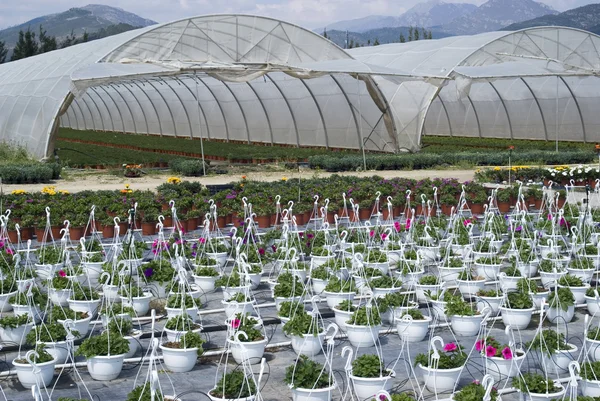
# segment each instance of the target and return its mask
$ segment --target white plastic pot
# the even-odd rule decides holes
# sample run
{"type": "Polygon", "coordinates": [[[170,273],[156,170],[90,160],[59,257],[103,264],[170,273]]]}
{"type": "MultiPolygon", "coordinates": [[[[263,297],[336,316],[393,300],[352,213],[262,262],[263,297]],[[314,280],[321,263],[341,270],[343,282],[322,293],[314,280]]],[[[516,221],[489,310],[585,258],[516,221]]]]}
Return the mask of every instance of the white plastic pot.
{"type": "Polygon", "coordinates": [[[0,327],[0,338],[2,342],[9,343],[17,344],[21,345],[25,343],[26,335],[32,330],[34,325],[32,322],[28,324],[22,325],[15,328],[4,328],[0,327]]]}
{"type": "Polygon", "coordinates": [[[537,351],[541,365],[542,370],[548,374],[560,374],[568,371],[568,366],[571,361],[577,360],[578,347],[572,344],[568,343],[570,349],[566,350],[560,350],[556,351],[549,357],[546,352],[537,351]]]}
{"type": "Polygon", "coordinates": [[[311,256],[311,262],[312,268],[316,268],[326,263],[330,260],[334,258],[334,256],[311,256]]]}
{"type": "Polygon", "coordinates": [[[387,275],[389,271],[389,262],[375,263],[373,263],[365,262],[365,266],[371,268],[378,269],[381,273],[383,275],[387,275]]]}
{"type": "Polygon", "coordinates": [[[314,294],[318,295],[322,293],[324,290],[328,282],[328,280],[318,279],[315,278],[311,278],[312,286],[314,294]]]}
{"type": "Polygon", "coordinates": [[[457,279],[456,282],[459,290],[461,294],[464,298],[471,298],[476,297],[476,295],[479,291],[484,290],[485,286],[485,280],[463,280],[457,279]]]}
{"type": "Polygon", "coordinates": [[[346,323],[350,318],[352,316],[353,312],[349,312],[340,310],[334,307],[332,309],[334,313],[335,317],[335,322],[341,330],[346,331],[346,323]]]}
{"type": "Polygon", "coordinates": [[[425,293],[430,290],[432,295],[436,295],[440,293],[441,291],[442,286],[441,284],[433,285],[429,285],[415,284],[415,289],[417,297],[418,302],[422,303],[426,303],[428,300],[427,295],[426,297],[425,293]]]}
{"type": "Polygon", "coordinates": [[[346,323],[346,332],[349,342],[355,347],[359,347],[364,348],[371,347],[375,345],[379,336],[379,331],[382,325],[366,326],[350,324],[346,323]]]}
{"type": "Polygon", "coordinates": [[[478,276],[486,278],[488,280],[496,280],[499,272],[502,265],[500,264],[489,264],[475,263],[475,269],[478,276]]]}
{"type": "Polygon", "coordinates": [[[335,383],[332,386],[320,389],[314,389],[292,388],[292,397],[293,401],[327,401],[331,400],[331,393],[336,387],[335,383]]]}
{"type": "MultiPolygon", "coordinates": [[[[276,305],[276,310],[279,311],[283,302],[292,302],[296,303],[298,302],[302,302],[302,297],[298,296],[299,297],[275,297],[274,300],[276,305]]],[[[248,311],[251,312],[251,311],[252,310],[248,311]]]]}
{"type": "Polygon", "coordinates": [[[517,290],[517,287],[518,281],[522,278],[524,277],[520,276],[509,276],[505,274],[507,273],[501,272],[498,276],[500,283],[501,288],[507,291],[513,291],[517,290]]]}
{"type": "Polygon", "coordinates": [[[548,289],[554,285],[563,276],[567,274],[567,272],[566,271],[556,272],[558,273],[551,272],[549,273],[540,271],[541,282],[544,288],[548,289]]]}
{"type": "MultiPolygon", "coordinates": [[[[77,320],[73,320],[74,325],[73,329],[79,332],[79,336],[76,338],[83,338],[86,336],[89,331],[90,322],[91,320],[91,316],[86,317],[88,318],[77,320]]],[[[65,321],[66,320],[62,320],[58,319],[57,322],[62,325],[65,321]]]]}
{"type": "Polygon", "coordinates": [[[350,373],[350,377],[354,389],[354,393],[359,400],[366,400],[376,396],[379,391],[384,390],[389,392],[393,385],[393,379],[395,376],[395,371],[387,371],[390,375],[376,378],[366,378],[355,376],[350,373]]]}
{"type": "Polygon", "coordinates": [[[501,357],[485,357],[485,361],[487,370],[494,378],[496,381],[513,378],[519,374],[521,365],[526,357],[525,353],[521,351],[518,351],[513,354],[513,358],[508,360],[501,357]]]}
{"type": "Polygon", "coordinates": [[[585,294],[587,290],[590,286],[589,284],[584,285],[586,286],[578,287],[572,287],[563,286],[559,284],[557,288],[569,288],[573,294],[573,295],[575,299],[575,304],[581,304],[585,302],[585,294]]]}
{"type": "Polygon", "coordinates": [[[412,343],[422,341],[426,336],[428,332],[431,319],[429,316],[424,316],[425,320],[406,319],[398,318],[395,319],[397,331],[400,338],[412,343]]]}
{"type": "Polygon", "coordinates": [[[530,292],[529,294],[531,297],[533,302],[536,309],[540,309],[543,301],[547,303],[547,299],[549,295],[549,291],[545,291],[543,292],[534,293],[530,292]]]}
{"type": "Polygon", "coordinates": [[[17,373],[17,376],[20,382],[26,389],[30,389],[34,385],[38,385],[49,386],[52,381],[54,373],[54,369],[56,364],[56,359],[43,363],[39,363],[35,365],[36,369],[40,369],[38,373],[34,373],[34,366],[28,363],[20,363],[13,360],[13,365],[17,373]]]}
{"type": "Polygon", "coordinates": [[[335,292],[323,291],[323,294],[326,298],[327,305],[332,309],[338,305],[342,302],[346,300],[353,301],[355,296],[355,292],[343,292],[337,293],[335,292]]]}
{"type": "Polygon", "coordinates": [[[70,309],[76,312],[87,312],[89,316],[95,316],[99,308],[101,300],[89,300],[81,301],[73,300],[69,298],[68,301],[70,309]]]}
{"type": "Polygon", "coordinates": [[[454,333],[458,336],[475,336],[479,332],[481,324],[485,316],[486,315],[481,314],[473,316],[459,316],[455,315],[451,316],[451,327],[454,333]]]}
{"type": "Polygon", "coordinates": [[[39,307],[36,305],[31,307],[27,305],[22,305],[12,304],[13,312],[15,316],[21,316],[27,314],[34,319],[35,323],[39,323],[42,319],[41,313],[39,307]]]}
{"type": "Polygon", "coordinates": [[[192,319],[194,321],[198,320],[198,309],[197,307],[185,308],[186,309],[180,308],[176,308],[164,307],[167,312],[167,319],[169,319],[177,316],[182,315],[185,313],[189,315],[192,319]]]}
{"type": "Polygon", "coordinates": [[[438,269],[441,280],[451,286],[456,284],[456,280],[458,279],[460,272],[466,268],[464,267],[438,267],[438,269]]]}
{"type": "Polygon", "coordinates": [[[150,292],[157,298],[166,298],[167,294],[167,290],[168,282],[162,283],[161,283],[157,281],[151,281],[145,286],[144,287],[144,292],[150,292]]]}
{"type": "Polygon", "coordinates": [[[202,291],[207,292],[211,292],[215,290],[215,282],[218,278],[218,276],[200,276],[192,275],[193,278],[195,283],[202,291]]]}
{"type": "Polygon", "coordinates": [[[241,293],[249,293],[250,289],[250,286],[246,285],[247,286],[229,287],[223,287],[222,286],[223,296],[225,300],[233,298],[236,294],[241,293]]]}
{"type": "Polygon", "coordinates": [[[303,354],[309,357],[313,357],[317,355],[322,351],[322,347],[323,341],[325,337],[325,331],[315,336],[311,334],[305,334],[301,336],[292,335],[291,338],[292,346],[295,352],[299,355],[303,354]]]}
{"type": "Polygon", "coordinates": [[[588,283],[590,282],[593,277],[595,270],[593,269],[579,269],[568,267],[567,266],[567,270],[568,274],[581,278],[583,282],[588,283]]]}
{"type": "Polygon", "coordinates": [[[394,272],[400,277],[402,283],[402,287],[408,289],[409,289],[415,288],[415,285],[419,283],[420,278],[424,275],[424,270],[422,270],[420,271],[404,274],[403,275],[401,271],[398,271],[394,272]]]}
{"type": "Polygon", "coordinates": [[[437,318],[437,319],[441,321],[446,321],[447,319],[447,315],[446,317],[445,310],[446,302],[443,301],[431,300],[432,312],[433,316],[437,318]]]}
{"type": "Polygon", "coordinates": [[[101,381],[107,381],[116,379],[121,372],[123,365],[125,353],[120,355],[102,356],[95,356],[87,359],[87,368],[90,375],[94,380],[101,381]]]}
{"type": "Polygon", "coordinates": [[[50,290],[49,288],[49,296],[52,303],[57,306],[61,306],[63,307],[68,306],[68,298],[71,296],[72,290],[70,289],[59,290],[51,288],[50,290]]]}
{"type": "MultiPolygon", "coordinates": [[[[172,330],[165,328],[164,329],[165,334],[166,332],[167,340],[170,342],[177,342],[180,340],[181,336],[185,334],[188,330],[183,331],[177,330],[172,330]]],[[[200,333],[202,329],[202,327],[190,330],[195,333],[200,333]]]]}
{"type": "Polygon", "coordinates": [[[600,340],[592,340],[588,338],[585,339],[588,355],[592,362],[595,362],[600,361],[600,340]]]}
{"type": "Polygon", "coordinates": [[[250,285],[252,290],[253,290],[257,289],[260,284],[262,276],[262,271],[259,273],[250,273],[247,275],[250,281],[250,285]]]}
{"type": "Polygon", "coordinates": [[[417,366],[421,369],[425,386],[430,391],[437,394],[453,390],[460,376],[463,367],[461,367],[450,369],[434,369],[417,364],[417,366]]]}
{"type": "Polygon", "coordinates": [[[600,312],[600,298],[597,299],[594,297],[585,296],[584,298],[586,302],[587,308],[589,313],[592,317],[600,312]]]}
{"type": "Polygon", "coordinates": [[[179,349],[165,347],[160,344],[160,349],[162,350],[163,358],[163,362],[170,371],[178,373],[191,371],[195,365],[197,360],[197,348],[179,349]]]}
{"type": "Polygon", "coordinates": [[[510,325],[514,329],[522,330],[526,329],[529,324],[531,320],[534,308],[524,309],[513,309],[504,307],[500,307],[500,311],[504,325],[506,326],[510,325]]]}
{"type": "Polygon", "coordinates": [[[262,358],[264,354],[265,348],[268,342],[267,338],[258,341],[248,342],[237,342],[227,338],[227,343],[229,344],[234,360],[239,364],[243,363],[244,361],[248,361],[252,364],[256,364],[260,363],[262,358]]]}
{"type": "Polygon", "coordinates": [[[44,345],[44,349],[51,355],[52,355],[56,363],[61,364],[65,363],[69,354],[69,352],[66,341],[60,341],[58,342],[47,342],[43,343],[44,345]]]}
{"type": "Polygon", "coordinates": [[[129,342],[129,351],[125,354],[124,358],[127,359],[127,358],[131,358],[136,354],[140,347],[140,343],[139,340],[141,337],[143,333],[139,330],[133,330],[131,334],[123,337],[123,338],[129,342]]]}
{"type": "Polygon", "coordinates": [[[228,254],[227,252],[213,253],[207,252],[206,255],[208,258],[216,260],[220,267],[224,267],[225,266],[227,262],[228,254]]]}
{"type": "Polygon", "coordinates": [[[583,379],[579,383],[581,387],[582,393],[584,396],[593,397],[600,397],[600,381],[592,380],[587,380],[583,379]]]}
{"type": "Polygon", "coordinates": [[[574,316],[575,309],[573,305],[570,305],[566,311],[561,308],[547,308],[546,313],[547,319],[552,323],[558,322],[561,323],[570,323],[574,316]]]}
{"type": "Polygon", "coordinates": [[[152,299],[152,294],[148,292],[144,292],[144,296],[137,297],[133,297],[130,299],[127,297],[121,297],[121,300],[124,306],[132,307],[134,310],[137,316],[145,316],[149,312],[150,308],[150,303],[152,299]]]}
{"type": "Polygon", "coordinates": [[[2,313],[10,311],[13,309],[11,304],[8,302],[9,298],[16,295],[18,291],[14,291],[9,293],[4,294],[0,294],[0,313],[2,313]]]}
{"type": "Polygon", "coordinates": [[[372,288],[372,293],[374,298],[380,298],[384,297],[388,294],[402,291],[400,287],[395,287],[393,288],[372,288]]]}
{"type": "Polygon", "coordinates": [[[491,308],[491,315],[496,316],[500,310],[500,306],[504,300],[504,296],[495,297],[491,297],[477,296],[477,300],[476,302],[477,306],[477,310],[481,312],[485,307],[491,308]]]}
{"type": "Polygon", "coordinates": [[[254,401],[256,397],[255,395],[243,398],[238,398],[233,400],[228,398],[220,398],[212,396],[211,393],[211,392],[216,389],[213,389],[208,392],[208,398],[212,401],[254,401]]]}
{"type": "Polygon", "coordinates": [[[525,396],[531,401],[541,401],[558,400],[562,400],[564,395],[566,391],[564,387],[560,384],[555,382],[554,386],[558,388],[561,388],[561,391],[554,393],[538,394],[540,393],[529,393],[529,394],[525,396]]]}

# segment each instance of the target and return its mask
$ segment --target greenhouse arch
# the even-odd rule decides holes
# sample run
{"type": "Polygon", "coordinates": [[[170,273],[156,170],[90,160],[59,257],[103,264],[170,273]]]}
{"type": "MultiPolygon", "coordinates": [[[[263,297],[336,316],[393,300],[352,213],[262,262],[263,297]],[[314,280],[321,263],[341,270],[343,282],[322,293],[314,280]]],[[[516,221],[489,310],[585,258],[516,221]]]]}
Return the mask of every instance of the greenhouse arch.
{"type": "Polygon", "coordinates": [[[194,17],[129,32],[10,63],[0,65],[0,140],[22,143],[39,158],[51,156],[59,126],[103,132],[108,131],[271,145],[361,149],[386,152],[419,151],[422,134],[554,140],[593,141],[598,139],[600,117],[596,105],[600,87],[596,75],[600,67],[600,37],[572,28],[542,27],[513,32],[494,32],[477,35],[344,50],[317,34],[288,23],[264,17],[241,15],[213,15],[194,17]]]}

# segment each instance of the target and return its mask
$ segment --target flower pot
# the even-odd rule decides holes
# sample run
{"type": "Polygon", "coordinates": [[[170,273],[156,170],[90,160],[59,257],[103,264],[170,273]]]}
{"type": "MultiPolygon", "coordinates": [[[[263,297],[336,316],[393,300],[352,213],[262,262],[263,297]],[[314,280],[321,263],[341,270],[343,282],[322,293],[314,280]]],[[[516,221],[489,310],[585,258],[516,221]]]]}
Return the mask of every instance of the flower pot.
{"type": "Polygon", "coordinates": [[[485,361],[488,372],[493,376],[496,381],[512,378],[519,374],[521,365],[525,359],[526,355],[523,351],[516,351],[512,359],[505,359],[501,357],[485,357],[485,361]]]}
{"type": "Polygon", "coordinates": [[[236,294],[241,293],[249,293],[250,289],[250,286],[242,286],[236,287],[230,286],[232,287],[222,287],[223,295],[223,296],[225,300],[233,298],[236,294]]]}
{"type": "Polygon", "coordinates": [[[395,273],[399,276],[402,283],[402,287],[406,289],[414,289],[416,284],[418,284],[418,283],[420,279],[424,274],[424,270],[419,271],[405,274],[402,274],[401,270],[395,273]]]}
{"type": "Polygon", "coordinates": [[[270,227],[270,216],[268,215],[263,215],[265,216],[260,216],[256,217],[256,221],[259,227],[262,228],[266,228],[270,227]]]}
{"type": "Polygon", "coordinates": [[[583,379],[579,383],[581,387],[582,393],[584,396],[593,397],[600,397],[600,381],[594,380],[587,380],[583,379]]]}
{"type": "Polygon", "coordinates": [[[68,301],[69,306],[73,311],[78,312],[87,312],[89,316],[95,316],[97,312],[101,302],[101,300],[88,300],[82,301],[74,300],[69,298],[68,301]]]}
{"type": "Polygon", "coordinates": [[[432,300],[429,302],[431,303],[433,316],[437,319],[443,321],[447,320],[447,315],[446,317],[445,310],[446,302],[442,301],[438,301],[432,300]]]}
{"type": "Polygon", "coordinates": [[[215,282],[218,278],[218,276],[200,276],[192,275],[193,278],[196,285],[204,292],[210,292],[214,291],[215,287],[215,282]]]}
{"type": "Polygon", "coordinates": [[[73,241],[78,241],[83,237],[84,233],[85,227],[81,226],[82,227],[70,227],[69,230],[69,238],[73,241]]]}
{"type": "Polygon", "coordinates": [[[197,360],[197,348],[180,349],[167,347],[160,345],[163,356],[163,363],[170,371],[178,373],[191,371],[195,365],[197,360]]]}
{"type": "Polygon", "coordinates": [[[256,397],[255,395],[243,398],[238,398],[233,400],[228,398],[220,398],[216,397],[211,394],[214,389],[211,389],[208,394],[208,398],[212,401],[254,401],[256,397]]]}
{"type": "Polygon", "coordinates": [[[256,364],[260,363],[262,358],[264,354],[265,348],[268,342],[267,338],[258,341],[248,342],[242,342],[232,341],[231,339],[227,339],[227,343],[229,344],[234,360],[239,364],[243,363],[244,361],[248,361],[252,364],[256,364]]]}
{"type": "Polygon", "coordinates": [[[544,291],[546,292],[540,292],[533,294],[535,293],[530,292],[529,294],[531,297],[533,302],[536,309],[540,309],[543,301],[546,302],[549,295],[549,291],[544,291]]]}
{"type": "Polygon", "coordinates": [[[470,298],[476,297],[476,295],[479,291],[484,290],[485,286],[485,280],[456,280],[458,288],[463,297],[467,299],[470,298]]]}
{"type": "Polygon", "coordinates": [[[155,235],[156,231],[156,223],[144,222],[142,224],[142,235],[146,236],[150,236],[155,235]]]}
{"type": "Polygon", "coordinates": [[[341,330],[346,331],[346,323],[350,318],[352,316],[353,312],[349,312],[340,310],[335,307],[332,308],[335,316],[335,322],[341,330]]]}
{"type": "Polygon", "coordinates": [[[442,285],[441,284],[433,285],[429,285],[415,284],[415,289],[417,297],[418,302],[420,303],[424,303],[428,302],[428,298],[425,294],[429,289],[429,292],[430,290],[432,295],[436,295],[440,293],[442,285]]]}
{"type": "Polygon", "coordinates": [[[482,277],[488,280],[496,280],[499,272],[502,265],[500,264],[489,264],[475,263],[475,268],[477,276],[482,277]]]}
{"type": "Polygon", "coordinates": [[[128,358],[132,358],[137,352],[140,348],[140,344],[139,340],[141,337],[143,333],[139,330],[133,330],[133,332],[129,335],[122,337],[125,339],[129,342],[129,351],[125,354],[124,358],[126,359],[128,358]]]}
{"type": "Polygon", "coordinates": [[[567,274],[567,272],[566,271],[554,273],[554,272],[549,273],[540,271],[539,273],[541,278],[541,282],[544,288],[548,289],[555,285],[561,277],[567,274]]]}
{"type": "Polygon", "coordinates": [[[372,293],[374,298],[380,298],[384,297],[388,294],[399,292],[401,291],[401,287],[395,287],[391,288],[372,288],[372,293]]]}
{"type": "Polygon", "coordinates": [[[416,365],[421,369],[423,376],[425,387],[430,391],[437,394],[453,390],[461,374],[463,367],[459,367],[451,369],[436,369],[425,367],[420,364],[416,365]]]}
{"type": "Polygon", "coordinates": [[[456,284],[456,280],[457,280],[461,271],[464,270],[464,267],[457,268],[451,267],[438,267],[439,277],[440,275],[441,280],[451,286],[456,284]]]}
{"type": "Polygon", "coordinates": [[[418,342],[423,341],[427,334],[429,329],[429,325],[432,319],[428,316],[424,316],[425,320],[405,319],[399,318],[395,318],[396,326],[399,335],[401,339],[404,339],[409,342],[418,342]]]}
{"type": "Polygon", "coordinates": [[[592,362],[600,361],[600,340],[592,340],[586,337],[585,341],[588,354],[588,355],[592,362]]]}
{"type": "Polygon", "coordinates": [[[301,336],[292,335],[291,338],[292,346],[295,352],[299,355],[303,354],[309,357],[313,357],[317,355],[322,351],[323,347],[323,341],[325,337],[326,332],[321,332],[316,336],[309,334],[305,334],[301,336]]]}
{"type": "Polygon", "coordinates": [[[568,371],[568,366],[571,361],[577,360],[577,355],[578,347],[572,344],[568,343],[566,344],[571,348],[568,350],[561,350],[555,351],[550,357],[546,353],[542,354],[538,349],[537,353],[541,362],[541,369],[547,374],[560,374],[568,371]]]}
{"type": "Polygon", "coordinates": [[[346,323],[346,332],[349,342],[355,347],[361,347],[363,348],[375,346],[376,343],[379,337],[379,330],[381,329],[381,325],[366,326],[350,324],[346,323]]]}
{"type": "Polygon", "coordinates": [[[395,375],[395,371],[388,371],[389,375],[375,378],[365,378],[352,375],[352,373],[349,374],[354,389],[354,393],[359,400],[366,400],[375,397],[379,391],[384,390],[389,392],[392,388],[395,375]]]}
{"type": "Polygon", "coordinates": [[[517,284],[519,280],[524,277],[518,276],[511,276],[505,275],[507,274],[503,272],[498,275],[498,278],[500,282],[500,287],[504,290],[508,292],[517,290],[517,284]]]}
{"type": "Polygon", "coordinates": [[[387,275],[389,271],[389,262],[377,263],[373,263],[365,262],[365,266],[368,267],[372,268],[377,269],[381,272],[382,275],[387,275]]]}
{"type": "Polygon", "coordinates": [[[335,383],[333,385],[325,388],[315,389],[292,388],[292,397],[293,401],[327,401],[331,400],[331,393],[336,387],[335,383]]]}
{"type": "Polygon", "coordinates": [[[87,368],[90,375],[94,380],[101,381],[107,381],[116,379],[121,372],[123,365],[125,353],[120,355],[102,356],[95,356],[87,359],[87,368]]]}
{"type": "Polygon", "coordinates": [[[0,295],[0,313],[11,311],[13,309],[12,305],[8,301],[12,296],[16,295],[18,291],[15,290],[15,291],[0,295]]]}
{"type": "Polygon", "coordinates": [[[144,291],[145,292],[149,292],[153,294],[156,298],[166,298],[167,294],[167,290],[168,282],[160,283],[162,282],[154,281],[149,281],[146,286],[143,287],[144,291]]]}
{"type": "Polygon", "coordinates": [[[328,282],[328,280],[317,279],[315,278],[311,278],[312,285],[313,291],[315,295],[320,295],[324,290],[328,282]]]}
{"type": "Polygon", "coordinates": [[[348,300],[351,302],[353,301],[356,294],[353,292],[342,292],[338,293],[326,291],[323,291],[323,294],[326,298],[327,305],[332,309],[343,301],[348,300]]]}
{"type": "Polygon", "coordinates": [[[120,303],[121,301],[118,293],[119,291],[119,286],[115,285],[109,285],[105,284],[103,285],[102,286],[102,295],[106,302],[110,304],[115,302],[120,303]]]}
{"type": "MultiPolygon", "coordinates": [[[[590,286],[589,284],[584,285],[586,286],[578,287],[568,287],[566,288],[570,288],[571,292],[572,292],[575,299],[575,304],[581,304],[585,302],[585,294],[587,290],[590,286]]],[[[559,284],[558,283],[558,288],[562,288],[566,287],[559,284]]]]}
{"type": "Polygon", "coordinates": [[[568,274],[581,278],[584,283],[589,283],[593,277],[595,270],[593,269],[576,269],[569,267],[565,268],[567,269],[568,274]]]}
{"type": "Polygon", "coordinates": [[[28,363],[20,363],[15,360],[12,361],[14,367],[17,373],[17,376],[20,382],[26,389],[30,389],[33,385],[48,387],[52,381],[54,373],[54,369],[57,362],[55,359],[51,361],[43,363],[37,363],[35,366],[36,371],[34,374],[34,366],[28,363]]]}
{"type": "Polygon", "coordinates": [[[312,256],[311,254],[311,268],[316,268],[326,263],[330,260],[334,258],[334,256],[312,256]]]}
{"type": "Polygon", "coordinates": [[[16,316],[21,316],[25,314],[29,314],[33,319],[35,323],[39,323],[42,319],[41,311],[37,305],[31,307],[27,305],[20,305],[12,304],[13,310],[13,314],[16,316]]]}
{"type": "Polygon", "coordinates": [[[598,298],[593,297],[585,296],[586,305],[587,305],[588,312],[592,317],[599,313],[600,311],[600,297],[598,298]]]}
{"type": "Polygon", "coordinates": [[[137,316],[145,316],[149,312],[150,308],[150,304],[152,297],[152,293],[144,293],[144,296],[136,297],[132,297],[130,298],[121,296],[121,300],[124,306],[132,307],[134,310],[137,316]]]}
{"type": "Polygon", "coordinates": [[[511,325],[513,329],[523,330],[527,328],[531,320],[534,308],[526,309],[512,309],[504,307],[500,307],[500,310],[503,322],[505,326],[511,325]]]}
{"type": "Polygon", "coordinates": [[[262,276],[262,271],[259,273],[250,273],[247,275],[250,281],[251,289],[253,290],[257,289],[260,284],[262,276]]]}
{"type": "MultiPolygon", "coordinates": [[[[91,316],[86,317],[88,318],[77,320],[72,320],[74,325],[73,330],[75,330],[79,332],[79,336],[75,338],[81,339],[85,337],[89,331],[90,322],[91,320],[91,316]]],[[[64,324],[65,320],[58,319],[57,322],[62,325],[64,324]]]]}
{"type": "Polygon", "coordinates": [[[64,364],[67,360],[69,353],[68,347],[66,341],[61,341],[57,342],[47,342],[43,343],[44,345],[44,349],[51,355],[52,355],[56,363],[60,364],[64,364]]]}
{"type": "Polygon", "coordinates": [[[481,314],[473,316],[459,316],[455,315],[451,316],[451,327],[454,333],[458,336],[475,336],[479,332],[481,324],[485,316],[486,315],[481,314]]]}
{"type": "Polygon", "coordinates": [[[224,267],[225,266],[227,262],[228,254],[227,252],[221,252],[215,253],[207,252],[206,255],[209,258],[213,259],[217,261],[220,267],[224,267]]]}
{"type": "Polygon", "coordinates": [[[491,315],[495,316],[499,313],[500,309],[500,305],[504,302],[504,296],[495,297],[491,297],[477,296],[476,299],[477,310],[481,312],[486,306],[490,308],[491,312],[491,315]]]}
{"type": "Polygon", "coordinates": [[[229,302],[222,300],[221,302],[225,310],[225,314],[227,318],[229,318],[238,313],[242,313],[243,315],[247,313],[252,313],[254,310],[254,305],[256,301],[253,300],[248,302],[229,302]]]}
{"type": "Polygon", "coordinates": [[[185,308],[186,309],[180,308],[174,308],[166,307],[165,309],[167,312],[167,319],[182,315],[185,313],[189,315],[192,319],[194,321],[196,321],[198,317],[198,309],[197,307],[185,308]]]}
{"type": "Polygon", "coordinates": [[[24,344],[27,335],[33,328],[33,322],[28,324],[22,325],[15,328],[4,328],[0,327],[0,339],[5,343],[11,343],[20,345],[24,344]]]}
{"type": "Polygon", "coordinates": [[[102,231],[103,238],[108,238],[106,239],[113,238],[115,234],[115,226],[113,225],[105,225],[107,226],[103,226],[102,231]]]}
{"type": "Polygon", "coordinates": [[[559,322],[560,323],[570,323],[574,316],[575,309],[573,305],[568,307],[566,311],[561,308],[548,308],[546,312],[547,318],[551,323],[559,322]]]}
{"type": "Polygon", "coordinates": [[[561,391],[554,393],[547,393],[543,394],[537,393],[530,393],[526,396],[529,401],[542,401],[559,400],[563,399],[563,397],[566,391],[564,387],[560,383],[555,383],[554,386],[562,389],[561,391]]]}

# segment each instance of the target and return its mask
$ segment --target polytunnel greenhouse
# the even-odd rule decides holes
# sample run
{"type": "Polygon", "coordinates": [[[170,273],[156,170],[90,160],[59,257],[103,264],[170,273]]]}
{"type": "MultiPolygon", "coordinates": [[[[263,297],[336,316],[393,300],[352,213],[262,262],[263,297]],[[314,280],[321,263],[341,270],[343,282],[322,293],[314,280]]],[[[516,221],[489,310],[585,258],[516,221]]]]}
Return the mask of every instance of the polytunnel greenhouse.
{"type": "Polygon", "coordinates": [[[0,139],[24,144],[37,157],[51,156],[59,127],[227,141],[308,147],[347,148],[387,152],[418,151],[422,135],[439,135],[581,141],[597,141],[600,116],[595,107],[600,90],[596,75],[600,65],[600,38],[588,32],[562,27],[538,27],[515,32],[494,32],[477,35],[344,50],[316,33],[288,23],[264,17],[237,15],[215,15],[189,18],[133,31],[6,64],[0,66],[0,139]]]}

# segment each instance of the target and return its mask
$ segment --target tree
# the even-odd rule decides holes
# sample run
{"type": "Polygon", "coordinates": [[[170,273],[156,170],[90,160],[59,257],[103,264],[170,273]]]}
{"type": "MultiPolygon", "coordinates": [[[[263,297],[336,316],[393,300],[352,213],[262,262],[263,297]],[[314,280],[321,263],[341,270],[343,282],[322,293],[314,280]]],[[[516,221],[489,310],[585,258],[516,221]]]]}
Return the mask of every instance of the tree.
{"type": "Polygon", "coordinates": [[[33,56],[33,55],[38,54],[39,47],[37,42],[35,38],[35,33],[31,31],[29,27],[25,33],[23,30],[19,30],[19,37],[12,54],[11,61],[13,61],[33,56]]]}
{"type": "Polygon", "coordinates": [[[403,33],[400,33],[400,35],[399,39],[400,43],[405,43],[406,41],[405,37],[404,37],[403,33]]]}
{"type": "Polygon", "coordinates": [[[65,48],[73,45],[77,43],[77,41],[76,36],[75,36],[73,31],[71,31],[70,35],[66,35],[68,36],[62,41],[60,46],[61,48],[65,48]]]}
{"type": "Polygon", "coordinates": [[[413,41],[413,31],[414,31],[412,26],[410,27],[409,28],[409,32],[408,41],[411,42],[413,41]]]}
{"type": "Polygon", "coordinates": [[[424,29],[426,28],[422,28],[422,38],[425,40],[429,39],[428,38],[428,34],[426,30],[424,29]]]}
{"type": "Polygon", "coordinates": [[[429,38],[430,40],[434,38],[432,36],[432,32],[430,29],[429,34],[429,38]]]}
{"type": "Polygon", "coordinates": [[[4,41],[0,41],[0,64],[4,63],[6,61],[6,57],[8,52],[8,50],[5,45],[5,43],[4,41]]]}
{"type": "Polygon", "coordinates": [[[378,39],[379,38],[375,38],[374,43],[373,41],[373,46],[377,46],[381,44],[380,43],[378,39]]]}
{"type": "Polygon", "coordinates": [[[348,47],[350,49],[354,48],[355,46],[354,40],[352,39],[351,39],[349,44],[348,47]]]}
{"type": "Polygon", "coordinates": [[[45,53],[57,49],[57,42],[55,37],[53,36],[48,36],[46,35],[46,31],[42,29],[44,28],[40,24],[39,31],[39,43],[40,41],[39,49],[39,53],[45,53]]]}
{"type": "MultiPolygon", "coordinates": [[[[82,37],[82,42],[84,43],[88,42],[89,38],[89,34],[85,31],[82,37]]],[[[327,34],[325,30],[324,36],[325,35],[324,37],[327,38],[327,34]]]]}
{"type": "MultiPolygon", "coordinates": [[[[328,39],[326,28],[324,28],[323,37],[327,39],[328,39]]],[[[83,41],[87,42],[87,32],[85,32],[84,34],[84,38],[85,40],[83,41]]]]}
{"type": "Polygon", "coordinates": [[[420,35],[419,30],[420,29],[416,28],[414,30],[413,36],[415,41],[418,41],[420,39],[420,35]]]}

